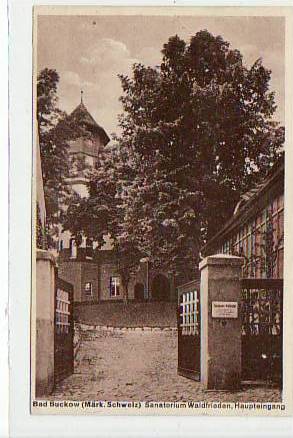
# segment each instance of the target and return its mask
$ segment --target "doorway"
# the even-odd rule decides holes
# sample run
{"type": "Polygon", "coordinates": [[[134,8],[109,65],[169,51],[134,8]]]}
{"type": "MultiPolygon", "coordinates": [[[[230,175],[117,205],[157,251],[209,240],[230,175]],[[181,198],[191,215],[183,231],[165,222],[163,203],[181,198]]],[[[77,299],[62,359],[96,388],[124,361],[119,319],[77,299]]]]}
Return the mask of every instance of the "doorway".
{"type": "Polygon", "coordinates": [[[136,283],[134,289],[134,299],[137,301],[144,301],[144,285],[141,283],[136,283]]]}
{"type": "Polygon", "coordinates": [[[168,279],[165,275],[161,274],[157,274],[154,278],[152,282],[151,292],[153,301],[169,301],[170,299],[170,284],[168,279]]]}

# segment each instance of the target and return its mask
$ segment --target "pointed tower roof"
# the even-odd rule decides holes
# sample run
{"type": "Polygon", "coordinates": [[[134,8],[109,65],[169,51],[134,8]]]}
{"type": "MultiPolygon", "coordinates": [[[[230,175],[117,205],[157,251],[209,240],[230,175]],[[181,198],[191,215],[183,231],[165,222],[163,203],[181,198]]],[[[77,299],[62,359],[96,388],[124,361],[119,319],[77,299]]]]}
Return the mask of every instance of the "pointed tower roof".
{"type": "Polygon", "coordinates": [[[91,115],[87,109],[83,102],[82,98],[81,96],[81,101],[80,103],[72,112],[68,117],[69,119],[74,120],[74,119],[78,121],[78,123],[84,124],[90,131],[100,136],[103,143],[105,145],[109,143],[110,139],[106,132],[95,120],[91,115]]]}

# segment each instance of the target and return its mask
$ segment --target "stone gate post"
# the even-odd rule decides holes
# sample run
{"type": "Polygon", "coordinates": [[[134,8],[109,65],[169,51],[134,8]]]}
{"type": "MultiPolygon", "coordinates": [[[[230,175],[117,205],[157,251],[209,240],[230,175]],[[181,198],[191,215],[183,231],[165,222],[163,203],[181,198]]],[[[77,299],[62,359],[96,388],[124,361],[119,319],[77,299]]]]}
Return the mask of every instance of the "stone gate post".
{"type": "Polygon", "coordinates": [[[241,383],[241,333],[240,300],[241,288],[240,284],[241,270],[243,264],[244,258],[222,254],[209,256],[202,260],[199,266],[201,273],[200,293],[201,313],[201,381],[205,389],[213,389],[230,390],[239,388],[241,383]]]}
{"type": "Polygon", "coordinates": [[[37,250],[36,267],[36,337],[35,342],[36,348],[35,357],[36,355],[35,368],[35,388],[36,396],[47,396],[52,392],[54,384],[54,313],[55,291],[55,259],[48,251],[42,250],[37,250]]]}

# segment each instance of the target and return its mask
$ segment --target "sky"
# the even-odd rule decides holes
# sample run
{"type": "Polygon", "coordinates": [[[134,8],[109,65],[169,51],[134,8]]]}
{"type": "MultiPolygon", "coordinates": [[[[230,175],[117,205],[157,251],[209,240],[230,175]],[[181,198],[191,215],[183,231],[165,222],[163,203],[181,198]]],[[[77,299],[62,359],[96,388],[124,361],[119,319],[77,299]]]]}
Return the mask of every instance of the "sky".
{"type": "Polygon", "coordinates": [[[283,124],[285,116],[284,111],[285,25],[283,17],[227,17],[173,16],[149,16],[145,15],[127,16],[110,15],[106,16],[69,16],[43,15],[38,17],[37,34],[37,70],[39,71],[46,67],[56,69],[60,76],[60,81],[58,89],[59,107],[70,113],[80,102],[80,91],[83,90],[83,100],[89,111],[98,123],[105,129],[109,136],[114,132],[119,133],[117,115],[123,111],[119,100],[122,90],[118,74],[131,75],[131,67],[136,61],[151,66],[160,65],[161,49],[170,36],[177,34],[187,42],[200,30],[206,29],[214,35],[220,35],[230,43],[231,48],[241,50],[246,66],[251,66],[256,59],[262,57],[264,66],[272,70],[271,90],[275,92],[278,107],[275,118],[283,124]]]}

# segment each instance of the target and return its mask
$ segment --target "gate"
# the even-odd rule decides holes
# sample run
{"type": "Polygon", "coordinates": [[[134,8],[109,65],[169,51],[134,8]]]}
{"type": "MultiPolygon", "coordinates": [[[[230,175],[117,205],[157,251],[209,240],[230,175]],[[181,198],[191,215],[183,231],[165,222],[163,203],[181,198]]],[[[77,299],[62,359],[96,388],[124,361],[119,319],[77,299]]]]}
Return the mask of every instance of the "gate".
{"type": "Polygon", "coordinates": [[[241,303],[242,327],[242,380],[262,380],[268,382],[277,382],[282,385],[282,354],[283,332],[283,280],[279,279],[241,279],[242,292],[241,303]]]}
{"type": "Polygon", "coordinates": [[[178,328],[178,374],[196,380],[200,380],[200,294],[199,281],[193,281],[178,287],[178,316],[177,320],[178,328]]]}
{"type": "Polygon", "coordinates": [[[73,321],[73,286],[69,283],[61,279],[56,276],[55,301],[55,318],[54,325],[55,323],[54,340],[54,368],[55,382],[57,382],[69,375],[73,373],[73,334],[74,330],[73,321]]]}

